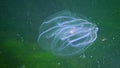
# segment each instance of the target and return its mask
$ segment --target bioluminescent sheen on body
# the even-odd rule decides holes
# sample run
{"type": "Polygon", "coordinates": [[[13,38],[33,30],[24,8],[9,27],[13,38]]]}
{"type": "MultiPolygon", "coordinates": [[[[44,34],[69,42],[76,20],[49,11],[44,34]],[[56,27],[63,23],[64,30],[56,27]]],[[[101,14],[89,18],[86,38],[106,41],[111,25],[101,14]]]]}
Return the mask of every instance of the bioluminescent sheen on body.
{"type": "Polygon", "coordinates": [[[41,24],[40,29],[40,33],[38,38],[38,42],[42,48],[43,48],[50,51],[54,54],[60,56],[68,56],[77,54],[81,54],[82,53],[96,40],[97,36],[98,28],[95,24],[88,21],[84,19],[73,16],[72,13],[71,13],[67,11],[62,12],[64,11],[57,13],[50,17],[41,24]]]}

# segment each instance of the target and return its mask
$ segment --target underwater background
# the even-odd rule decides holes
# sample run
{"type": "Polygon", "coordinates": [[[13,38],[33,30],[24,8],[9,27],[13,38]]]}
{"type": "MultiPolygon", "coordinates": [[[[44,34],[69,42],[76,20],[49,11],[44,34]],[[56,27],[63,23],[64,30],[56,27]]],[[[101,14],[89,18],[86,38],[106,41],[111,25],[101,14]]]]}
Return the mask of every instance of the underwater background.
{"type": "Polygon", "coordinates": [[[118,0],[0,0],[0,68],[120,68],[120,1],[118,0]],[[44,19],[54,13],[61,11],[62,10],[68,10],[72,12],[76,13],[76,15],[85,17],[89,20],[93,22],[98,25],[99,30],[97,34],[98,36],[96,40],[83,54],[75,56],[67,57],[62,57],[53,55],[52,53],[41,48],[38,44],[37,40],[39,33],[39,28],[44,19]]]}

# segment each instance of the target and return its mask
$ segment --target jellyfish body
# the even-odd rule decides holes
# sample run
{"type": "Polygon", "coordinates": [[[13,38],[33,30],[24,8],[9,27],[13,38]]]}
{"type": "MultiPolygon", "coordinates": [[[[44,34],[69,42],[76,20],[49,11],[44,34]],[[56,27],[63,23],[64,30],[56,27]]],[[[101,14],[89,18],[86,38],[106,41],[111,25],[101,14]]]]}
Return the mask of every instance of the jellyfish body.
{"type": "Polygon", "coordinates": [[[61,56],[68,56],[72,55],[79,54],[83,53],[96,39],[97,38],[98,26],[97,28],[96,24],[90,22],[84,19],[73,16],[72,15],[70,12],[60,12],[52,16],[42,23],[40,27],[40,33],[38,38],[38,42],[42,48],[43,48],[52,52],[53,54],[61,56]]]}

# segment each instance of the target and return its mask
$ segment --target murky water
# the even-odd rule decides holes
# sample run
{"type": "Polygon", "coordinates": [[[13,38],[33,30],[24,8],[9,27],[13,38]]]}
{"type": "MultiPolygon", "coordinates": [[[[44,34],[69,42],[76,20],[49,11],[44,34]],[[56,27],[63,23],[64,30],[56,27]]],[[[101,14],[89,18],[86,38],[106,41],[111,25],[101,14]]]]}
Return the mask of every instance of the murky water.
{"type": "Polygon", "coordinates": [[[56,0],[50,1],[52,0],[28,0],[30,1],[22,0],[2,0],[4,1],[0,1],[0,68],[120,68],[120,26],[120,11],[119,4],[120,2],[117,0],[112,1],[112,0],[84,0],[56,0]],[[68,10],[74,12],[77,16],[81,16],[88,20],[97,24],[98,28],[99,28],[97,40],[93,43],[93,45],[88,48],[83,54],[69,57],[61,57],[53,55],[52,53],[43,49],[38,45],[37,40],[39,33],[39,28],[42,23],[46,17],[50,16],[52,14],[63,10],[68,10]]]}

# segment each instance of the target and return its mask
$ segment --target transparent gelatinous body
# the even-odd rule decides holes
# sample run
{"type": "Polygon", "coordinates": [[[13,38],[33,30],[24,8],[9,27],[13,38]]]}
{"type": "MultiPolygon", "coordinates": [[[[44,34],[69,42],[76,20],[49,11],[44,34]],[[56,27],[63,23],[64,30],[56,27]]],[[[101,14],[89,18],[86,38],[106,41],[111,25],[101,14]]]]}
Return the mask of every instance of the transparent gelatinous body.
{"type": "Polygon", "coordinates": [[[50,17],[41,24],[40,29],[40,33],[38,38],[38,42],[42,48],[43,48],[52,52],[53,54],[61,56],[65,56],[74,55],[79,53],[79,54],[84,52],[86,49],[87,48],[96,40],[97,36],[98,27],[94,24],[84,19],[83,19],[73,16],[72,15],[70,12],[60,12],[50,17]]]}

